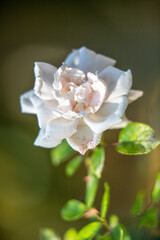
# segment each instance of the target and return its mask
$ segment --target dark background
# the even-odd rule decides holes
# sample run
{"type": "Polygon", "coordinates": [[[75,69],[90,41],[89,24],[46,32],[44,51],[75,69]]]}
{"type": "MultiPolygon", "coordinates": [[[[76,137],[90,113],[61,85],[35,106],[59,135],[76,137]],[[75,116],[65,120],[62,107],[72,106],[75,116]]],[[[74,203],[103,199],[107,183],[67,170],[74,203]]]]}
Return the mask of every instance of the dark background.
{"type": "MultiPolygon", "coordinates": [[[[52,227],[62,234],[70,227],[74,225],[78,229],[84,225],[84,220],[71,223],[64,222],[60,216],[60,210],[66,201],[71,198],[84,199],[84,192],[85,186],[83,179],[86,173],[83,165],[79,170],[77,174],[70,179],[65,176],[65,164],[57,168],[53,167],[50,160],[50,151],[32,145],[38,132],[37,119],[32,115],[20,114],[19,95],[33,87],[34,83],[33,66],[35,61],[41,61],[48,62],[59,67],[65,56],[74,48],[85,46],[99,53],[112,57],[117,60],[117,67],[124,70],[131,69],[134,81],[133,88],[143,90],[145,94],[142,98],[128,107],[127,114],[130,119],[148,124],[154,128],[156,135],[160,137],[160,97],[160,6],[159,1],[69,1],[60,1],[6,1],[1,4],[0,13],[0,104],[1,111],[0,122],[0,240],[38,240],[39,231],[40,227],[52,227]]],[[[99,208],[103,187],[103,182],[107,180],[111,187],[111,198],[110,213],[118,214],[122,221],[128,219],[130,207],[138,190],[146,189],[149,202],[149,196],[155,176],[160,168],[159,148],[145,156],[124,156],[119,154],[112,148],[107,148],[106,153],[106,163],[95,205],[99,208]]],[[[129,226],[134,239],[159,239],[157,230],[153,230],[149,232],[141,231],[138,234],[135,226],[129,226]]],[[[117,141],[118,131],[107,131],[105,137],[107,144],[117,141]]]]}

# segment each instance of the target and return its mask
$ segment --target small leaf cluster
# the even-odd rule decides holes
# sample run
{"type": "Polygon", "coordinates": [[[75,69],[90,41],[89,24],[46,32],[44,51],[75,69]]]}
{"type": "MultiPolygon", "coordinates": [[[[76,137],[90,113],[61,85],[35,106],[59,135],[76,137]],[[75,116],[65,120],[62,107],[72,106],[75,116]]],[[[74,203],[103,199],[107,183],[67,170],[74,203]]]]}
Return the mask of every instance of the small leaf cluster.
{"type": "Polygon", "coordinates": [[[157,175],[154,185],[152,190],[151,195],[150,203],[145,207],[145,192],[143,191],[138,192],[135,200],[131,208],[131,214],[136,217],[135,220],[136,218],[138,222],[138,226],[141,228],[142,227],[153,228],[158,226],[158,209],[156,206],[160,199],[160,171],[157,175]]]}
{"type": "MultiPolygon", "coordinates": [[[[68,201],[63,208],[61,213],[64,220],[71,221],[79,219],[83,217],[87,217],[91,222],[78,231],[73,228],[68,229],[63,236],[63,240],[89,240],[93,239],[100,240],[131,240],[131,237],[126,228],[127,223],[137,220],[139,228],[144,227],[150,228],[157,227],[158,223],[158,210],[155,205],[160,201],[160,171],[157,176],[152,190],[151,197],[151,203],[146,207],[144,207],[145,193],[144,191],[139,191],[137,195],[135,200],[131,208],[131,213],[134,218],[129,219],[126,223],[120,223],[118,216],[114,214],[110,215],[108,221],[106,219],[107,214],[110,200],[110,189],[108,183],[104,183],[104,192],[101,203],[100,212],[91,206],[90,208],[84,203],[80,201],[73,199],[68,201]]],[[[61,238],[54,230],[46,228],[41,230],[41,240],[62,240],[61,238]]]]}
{"type": "MultiPolygon", "coordinates": [[[[105,162],[105,154],[104,143],[102,142],[100,147],[95,148],[93,153],[92,151],[83,156],[75,154],[77,153],[64,140],[61,145],[51,151],[52,164],[56,166],[65,161],[68,160],[66,167],[66,173],[68,177],[73,176],[83,161],[87,169],[87,176],[85,177],[86,187],[84,202],[74,199],[69,200],[64,206],[61,211],[62,218],[67,221],[74,221],[83,218],[87,218],[90,222],[78,231],[72,227],[63,235],[63,240],[93,240],[91,239],[100,240],[131,240],[131,237],[126,228],[127,224],[136,221],[138,224],[139,228],[144,227],[150,228],[158,226],[158,209],[156,206],[160,199],[160,173],[158,173],[151,195],[151,203],[145,207],[145,191],[139,191],[129,213],[133,216],[124,223],[121,223],[117,215],[112,214],[108,217],[108,211],[110,200],[110,187],[108,183],[104,183],[104,192],[102,197],[100,209],[98,210],[94,207],[94,203],[105,162]]],[[[153,129],[148,125],[140,123],[131,123],[120,132],[118,144],[113,144],[118,152],[124,154],[131,155],[144,154],[148,153],[154,149],[160,144],[160,140],[155,138],[153,129]]],[[[41,240],[60,240],[62,239],[54,230],[46,228],[41,230],[41,240]]]]}
{"type": "Polygon", "coordinates": [[[78,168],[82,162],[83,160],[83,156],[81,155],[76,155],[76,153],[70,146],[65,139],[63,142],[55,148],[51,150],[50,155],[51,153],[51,159],[52,163],[54,166],[58,166],[59,165],[67,160],[71,160],[67,163],[66,170],[66,175],[69,176],[73,176],[76,172],[78,168]]]}

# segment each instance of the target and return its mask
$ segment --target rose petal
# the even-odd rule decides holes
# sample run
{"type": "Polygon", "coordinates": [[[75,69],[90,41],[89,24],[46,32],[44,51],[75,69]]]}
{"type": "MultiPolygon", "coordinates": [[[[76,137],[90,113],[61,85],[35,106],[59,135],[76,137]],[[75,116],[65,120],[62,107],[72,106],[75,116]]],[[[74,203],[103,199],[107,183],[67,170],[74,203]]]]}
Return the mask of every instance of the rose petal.
{"type": "Polygon", "coordinates": [[[59,144],[62,140],[62,139],[67,138],[71,136],[77,131],[77,127],[78,121],[72,121],[62,118],[58,118],[49,122],[45,128],[42,128],[42,132],[41,130],[35,142],[35,146],[36,145],[47,148],[54,147],[59,144]]]}
{"type": "Polygon", "coordinates": [[[62,139],[55,138],[53,135],[53,137],[49,137],[49,139],[46,134],[46,128],[44,127],[42,128],[41,128],[37,137],[34,143],[34,145],[39,146],[46,148],[52,148],[57,146],[58,145],[62,142],[62,139]]]}
{"type": "Polygon", "coordinates": [[[83,155],[84,155],[87,150],[90,149],[94,148],[99,144],[101,140],[101,135],[103,134],[96,134],[83,122],[85,121],[80,121],[78,125],[77,132],[75,134],[68,138],[67,139],[68,142],[73,149],[79,152],[83,155]]]}
{"type": "Polygon", "coordinates": [[[71,67],[80,69],[81,70],[85,73],[90,72],[94,73],[97,71],[101,71],[105,68],[110,65],[114,65],[116,62],[116,61],[108,57],[104,56],[100,54],[97,54],[93,51],[84,47],[80,47],[82,48],[75,50],[66,57],[65,64],[66,64],[71,67]]]}
{"type": "Polygon", "coordinates": [[[100,79],[99,80],[97,76],[92,73],[89,72],[87,75],[88,79],[88,81],[90,84],[92,88],[93,92],[91,96],[90,97],[90,106],[91,106],[93,110],[92,112],[94,112],[98,111],[105,99],[108,93],[107,89],[107,85],[106,84],[103,80],[100,79]]]}
{"type": "Polygon", "coordinates": [[[129,124],[133,122],[129,120],[128,119],[125,114],[122,118],[121,122],[118,123],[112,126],[110,129],[119,129],[124,128],[129,124]]]}
{"type": "Polygon", "coordinates": [[[90,111],[88,110],[84,112],[78,113],[77,113],[73,111],[69,111],[65,113],[62,112],[57,110],[56,108],[55,110],[53,110],[54,115],[58,117],[62,117],[69,120],[73,120],[81,118],[83,118],[83,117],[88,115],[90,111]]]}
{"type": "Polygon", "coordinates": [[[132,75],[130,70],[126,71],[127,72],[122,71],[117,68],[110,66],[106,68],[97,76],[102,79],[107,83],[108,89],[108,96],[107,101],[123,95],[127,95],[129,92],[132,85],[132,75]]]}
{"type": "Polygon", "coordinates": [[[31,98],[34,94],[34,90],[30,90],[26,92],[20,96],[20,102],[21,112],[26,113],[32,114],[36,114],[36,110],[31,100],[31,98]]]}
{"type": "Polygon", "coordinates": [[[36,110],[38,121],[39,127],[41,128],[47,124],[50,120],[57,118],[56,114],[55,116],[52,110],[56,108],[58,104],[56,100],[43,100],[35,95],[34,93],[30,99],[30,101],[31,101],[33,105],[36,110]]]}
{"type": "Polygon", "coordinates": [[[125,111],[128,104],[128,101],[126,96],[121,96],[109,102],[103,104],[101,108],[95,113],[94,114],[90,114],[84,118],[85,123],[96,133],[98,134],[108,129],[114,125],[120,122],[122,117],[123,117],[125,111]]]}
{"type": "Polygon", "coordinates": [[[135,90],[131,89],[128,95],[128,99],[129,103],[131,103],[136,100],[143,95],[143,91],[137,90],[135,90]]]}
{"type": "Polygon", "coordinates": [[[48,100],[53,99],[52,86],[54,79],[54,75],[57,70],[57,68],[47,63],[39,62],[35,62],[34,73],[35,71],[35,84],[34,88],[35,92],[36,95],[43,99],[47,99],[48,100]]]}

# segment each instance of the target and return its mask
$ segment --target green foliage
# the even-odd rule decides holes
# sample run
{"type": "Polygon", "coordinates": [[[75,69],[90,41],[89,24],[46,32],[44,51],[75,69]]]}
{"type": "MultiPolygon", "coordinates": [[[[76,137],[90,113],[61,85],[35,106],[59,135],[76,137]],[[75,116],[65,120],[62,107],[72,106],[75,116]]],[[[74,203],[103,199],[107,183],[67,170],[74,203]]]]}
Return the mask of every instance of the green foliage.
{"type": "Polygon", "coordinates": [[[94,202],[98,186],[99,180],[89,169],[88,173],[89,172],[87,177],[85,197],[85,202],[88,208],[91,208],[94,202]]]}
{"type": "Polygon", "coordinates": [[[156,148],[160,143],[160,139],[158,139],[154,138],[154,133],[153,129],[149,126],[145,124],[139,123],[132,123],[130,124],[120,132],[119,137],[119,143],[120,143],[116,148],[117,151],[123,154],[131,155],[144,154],[148,153],[152,150],[156,148]]]}
{"type": "Polygon", "coordinates": [[[65,234],[64,233],[64,237],[63,240],[75,240],[77,235],[77,232],[75,228],[69,228],[71,229],[67,230],[65,234]]]}
{"type": "Polygon", "coordinates": [[[42,230],[41,228],[40,235],[41,240],[62,240],[60,238],[55,231],[49,228],[43,228],[42,230]]]}
{"type": "Polygon", "coordinates": [[[68,159],[68,157],[72,155],[74,152],[74,151],[69,145],[66,140],[63,140],[63,142],[55,148],[52,149],[50,153],[51,155],[51,160],[53,165],[56,166],[57,166],[62,162],[68,159]]]}
{"type": "Polygon", "coordinates": [[[120,226],[116,226],[113,230],[113,239],[116,240],[123,240],[124,239],[123,236],[124,238],[124,233],[123,228],[119,225],[120,226]]]}
{"type": "Polygon", "coordinates": [[[159,172],[156,178],[156,180],[152,190],[152,199],[153,203],[158,203],[158,202],[160,199],[160,172],[159,172]]]}
{"type": "Polygon", "coordinates": [[[77,236],[76,240],[89,240],[93,238],[99,231],[102,226],[102,223],[98,222],[93,222],[89,224],[82,228],[77,235],[77,236]]]}
{"type": "Polygon", "coordinates": [[[123,240],[131,240],[131,238],[127,230],[124,226],[125,225],[120,225],[123,230],[123,240]]]}
{"type": "Polygon", "coordinates": [[[136,199],[131,208],[131,214],[133,215],[137,215],[141,213],[139,212],[141,212],[144,205],[145,192],[144,191],[140,191],[140,193],[139,191],[136,197],[136,199]]]}
{"type": "Polygon", "coordinates": [[[101,177],[101,174],[104,166],[105,156],[105,151],[103,147],[99,148],[96,148],[91,156],[90,161],[90,168],[93,173],[99,178],[101,177]]]}
{"type": "Polygon", "coordinates": [[[141,217],[139,221],[139,227],[146,226],[144,227],[150,228],[157,227],[158,223],[158,210],[155,208],[151,208],[153,209],[150,209],[144,212],[144,213],[141,217]]]}
{"type": "Polygon", "coordinates": [[[119,225],[119,220],[117,215],[113,214],[111,216],[110,214],[109,221],[109,225],[111,229],[112,229],[119,225]]]}
{"type": "Polygon", "coordinates": [[[104,185],[105,189],[104,196],[103,194],[101,205],[101,218],[103,218],[103,220],[106,216],[109,204],[110,196],[109,190],[110,188],[108,184],[109,183],[105,183],[104,185]]]}
{"type": "Polygon", "coordinates": [[[66,220],[70,221],[79,219],[80,218],[81,218],[86,211],[87,208],[86,208],[85,204],[77,200],[71,199],[73,200],[69,200],[62,209],[61,214],[63,219],[66,220]]]}
{"type": "MultiPolygon", "coordinates": [[[[102,172],[104,166],[105,156],[105,151],[103,147],[97,147],[88,159],[84,159],[88,170],[88,174],[86,178],[86,184],[85,203],[73,199],[68,201],[63,208],[61,212],[62,218],[65,220],[71,221],[79,219],[84,216],[96,221],[85,226],[77,233],[76,229],[70,228],[64,235],[63,240],[90,240],[94,239],[99,240],[132,240],[125,226],[119,223],[119,218],[115,215],[111,215],[109,218],[109,223],[105,220],[107,213],[110,200],[110,188],[108,183],[103,184],[105,188],[101,203],[100,216],[95,212],[97,211],[93,206],[102,172]],[[102,236],[100,230],[102,227],[106,227],[107,232],[102,236]],[[94,218],[90,217],[94,216],[94,218]]],[[[160,144],[160,140],[154,138],[154,130],[147,125],[140,123],[131,123],[119,133],[119,144],[116,148],[118,152],[129,155],[140,154],[144,154],[149,152],[160,144]]],[[[158,209],[153,208],[143,211],[144,207],[145,191],[141,191],[137,193],[136,199],[131,208],[131,214],[137,217],[139,227],[144,226],[148,228],[156,227],[158,224],[158,209]]],[[[74,151],[69,146],[65,140],[63,143],[56,148],[52,150],[51,154],[52,158],[52,162],[54,165],[58,165],[72,155],[74,151]]],[[[78,155],[69,162],[66,167],[66,174],[71,177],[76,171],[80,165],[84,156],[78,155]]],[[[160,173],[159,171],[152,192],[152,203],[157,203],[160,199],[160,173]]],[[[41,231],[41,240],[60,240],[59,236],[51,229],[45,229],[41,231]]]]}
{"type": "Polygon", "coordinates": [[[80,165],[82,161],[83,157],[80,155],[79,155],[75,157],[67,164],[66,169],[66,173],[68,176],[72,176],[76,171],[80,165]]]}
{"type": "Polygon", "coordinates": [[[97,240],[113,240],[113,237],[110,235],[106,235],[108,234],[104,235],[97,240]]]}

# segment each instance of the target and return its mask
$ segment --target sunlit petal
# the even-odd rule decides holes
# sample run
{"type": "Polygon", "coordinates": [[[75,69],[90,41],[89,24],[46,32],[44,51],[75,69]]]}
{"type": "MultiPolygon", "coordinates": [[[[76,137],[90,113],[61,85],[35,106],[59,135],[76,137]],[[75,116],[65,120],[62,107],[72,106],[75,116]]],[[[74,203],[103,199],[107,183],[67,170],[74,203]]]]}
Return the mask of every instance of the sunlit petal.
{"type": "Polygon", "coordinates": [[[32,114],[36,114],[36,110],[31,100],[31,98],[34,94],[34,90],[30,90],[26,92],[20,96],[20,100],[21,112],[26,113],[32,114]]]}
{"type": "Polygon", "coordinates": [[[54,79],[54,75],[57,70],[57,68],[47,63],[39,62],[35,62],[34,73],[35,71],[35,84],[34,88],[35,92],[36,95],[43,99],[47,99],[48,100],[53,99],[52,86],[54,79]]]}
{"type": "Polygon", "coordinates": [[[102,71],[103,69],[110,65],[114,65],[116,61],[108,57],[104,56],[100,54],[97,54],[93,51],[84,47],[79,48],[81,49],[73,50],[73,52],[68,55],[64,63],[71,67],[80,69],[81,70],[85,73],[90,72],[94,73],[102,71]]]}
{"type": "Polygon", "coordinates": [[[103,79],[106,83],[108,87],[108,96],[107,101],[123,95],[127,95],[129,92],[132,85],[132,75],[130,70],[126,71],[127,72],[122,71],[117,68],[110,66],[102,71],[98,76],[99,78],[103,79]]]}
{"type": "Polygon", "coordinates": [[[128,97],[129,103],[131,103],[139,98],[143,95],[143,91],[137,90],[132,90],[134,89],[130,90],[128,97]]]}
{"type": "Polygon", "coordinates": [[[125,111],[128,104],[128,101],[126,96],[121,96],[109,102],[103,104],[99,111],[93,114],[90,114],[84,118],[85,123],[96,133],[101,133],[116,124],[120,122],[123,116],[125,111]]]}

